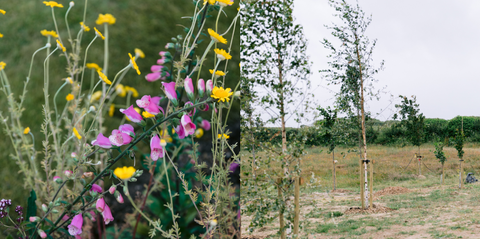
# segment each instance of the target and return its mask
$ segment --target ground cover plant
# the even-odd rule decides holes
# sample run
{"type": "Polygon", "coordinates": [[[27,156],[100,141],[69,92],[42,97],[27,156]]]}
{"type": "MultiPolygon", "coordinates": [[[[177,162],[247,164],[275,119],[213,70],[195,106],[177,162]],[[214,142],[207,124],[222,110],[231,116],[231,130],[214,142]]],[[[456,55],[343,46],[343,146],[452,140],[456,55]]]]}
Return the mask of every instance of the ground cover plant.
{"type": "MultiPolygon", "coordinates": [[[[164,33],[172,36],[169,41],[161,43],[158,60],[148,63],[151,73],[144,74],[143,79],[155,93],[146,94],[134,88],[134,82],[124,85],[131,74],[142,75],[137,62],[146,55],[142,50],[129,46],[130,51],[123,48],[109,48],[118,18],[109,13],[99,13],[95,21],[86,18],[90,3],[86,0],[79,5],[73,2],[44,1],[41,7],[50,11],[49,27],[55,30],[38,30],[38,37],[44,44],[31,54],[31,59],[15,74],[8,68],[12,65],[8,60],[0,62],[0,79],[8,110],[0,115],[6,136],[12,148],[10,158],[18,164],[28,199],[26,203],[12,209],[19,201],[1,200],[1,225],[5,235],[23,238],[97,237],[118,238],[194,238],[233,237],[238,234],[238,195],[229,179],[239,166],[236,143],[229,140],[231,132],[227,127],[233,104],[240,95],[233,95],[239,85],[229,70],[233,58],[232,49],[238,35],[238,10],[223,11],[233,7],[234,1],[190,1],[191,10],[188,25],[182,27],[183,34],[164,33]],[[27,105],[25,99],[30,98],[30,82],[40,83],[43,89],[41,101],[27,105]],[[200,160],[199,139],[209,134],[211,161],[200,160]],[[124,218],[112,212],[113,204],[108,195],[119,204],[129,202],[134,210],[124,218]],[[122,59],[114,62],[121,64],[116,72],[109,68],[113,53],[119,54],[122,59]],[[133,190],[141,177],[145,177],[144,171],[150,171],[143,190],[133,190]],[[41,108],[34,121],[25,120],[24,112],[28,112],[41,108]],[[10,82],[21,82],[26,77],[19,91],[12,90],[10,82]],[[83,13],[71,23],[68,13],[76,11],[83,13]],[[102,56],[88,63],[90,51],[102,56]],[[121,119],[114,124],[106,120],[117,115],[121,119]],[[91,50],[92,45],[99,42],[102,47],[91,50]],[[40,68],[33,65],[41,60],[40,68]],[[227,23],[219,26],[219,20],[227,23]],[[42,138],[39,145],[35,139],[42,138]]],[[[1,13],[11,14],[9,5],[1,13]]],[[[13,39],[4,34],[5,39],[13,39]]]]}

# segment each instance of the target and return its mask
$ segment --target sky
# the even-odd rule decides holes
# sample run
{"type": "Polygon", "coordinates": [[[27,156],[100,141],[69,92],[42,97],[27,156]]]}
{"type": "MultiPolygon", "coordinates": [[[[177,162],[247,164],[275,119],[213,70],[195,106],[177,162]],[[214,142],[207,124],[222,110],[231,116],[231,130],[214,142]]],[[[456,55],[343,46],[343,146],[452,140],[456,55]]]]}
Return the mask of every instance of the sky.
{"type": "MultiPolygon", "coordinates": [[[[466,116],[478,116],[480,99],[480,78],[478,73],[480,69],[480,1],[474,0],[449,1],[443,0],[406,0],[398,1],[358,0],[359,5],[367,15],[372,15],[372,21],[365,33],[370,40],[377,39],[377,45],[373,53],[373,64],[379,67],[381,60],[385,61],[385,69],[377,74],[375,88],[380,89],[386,86],[385,93],[381,95],[380,101],[369,101],[367,106],[373,117],[383,121],[391,119],[396,110],[393,105],[400,103],[399,95],[416,96],[421,112],[428,118],[437,118],[450,119],[459,115],[466,116]]],[[[332,105],[334,93],[339,89],[331,86],[327,86],[327,82],[318,71],[322,69],[328,69],[327,56],[330,52],[321,45],[321,39],[335,40],[328,29],[324,25],[329,25],[333,22],[340,23],[338,17],[332,16],[335,12],[326,0],[296,0],[294,7],[295,23],[302,25],[308,44],[307,54],[312,62],[310,79],[314,87],[315,98],[322,107],[332,105]]],[[[298,126],[293,122],[286,125],[292,127],[298,126]]],[[[351,5],[356,1],[347,0],[351,5]]]]}

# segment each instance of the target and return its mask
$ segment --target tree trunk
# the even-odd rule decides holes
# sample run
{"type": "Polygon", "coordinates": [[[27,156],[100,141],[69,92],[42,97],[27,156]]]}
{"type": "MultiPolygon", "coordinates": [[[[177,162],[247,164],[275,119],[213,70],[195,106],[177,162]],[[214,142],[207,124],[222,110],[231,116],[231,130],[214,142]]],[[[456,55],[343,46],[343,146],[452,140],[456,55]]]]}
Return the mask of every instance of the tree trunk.
{"type": "Polygon", "coordinates": [[[441,183],[442,187],[445,179],[444,176],[444,163],[442,163],[442,178],[441,183]]]}
{"type": "MultiPolygon", "coordinates": [[[[359,132],[359,167],[360,181],[360,185],[361,201],[362,209],[365,209],[365,191],[364,176],[362,152],[362,136],[360,130],[359,132]]],[[[357,108],[358,123],[361,123],[360,117],[360,113],[358,109],[357,108]]]]}
{"type": "Polygon", "coordinates": [[[333,166],[333,174],[332,172],[333,180],[333,190],[336,190],[336,167],[334,153],[335,152],[333,149],[332,153],[333,157],[333,162],[332,160],[333,166]]]}
{"type": "Polygon", "coordinates": [[[460,189],[464,188],[463,187],[463,173],[462,175],[463,171],[463,166],[462,168],[463,159],[460,159],[460,173],[459,171],[460,175],[460,189]]]}

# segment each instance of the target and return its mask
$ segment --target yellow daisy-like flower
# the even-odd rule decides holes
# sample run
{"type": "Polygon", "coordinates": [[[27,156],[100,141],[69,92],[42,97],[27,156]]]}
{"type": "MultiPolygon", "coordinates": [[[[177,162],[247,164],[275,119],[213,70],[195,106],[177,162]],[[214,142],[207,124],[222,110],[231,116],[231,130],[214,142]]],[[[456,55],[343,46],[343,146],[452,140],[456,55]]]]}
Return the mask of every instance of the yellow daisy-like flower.
{"type": "Polygon", "coordinates": [[[30,128],[28,127],[26,127],[23,132],[24,134],[28,134],[30,132],[30,128]]]}
{"type": "Polygon", "coordinates": [[[145,54],[144,53],[141,49],[137,48],[134,49],[134,51],[136,56],[137,58],[137,56],[141,58],[145,58],[145,54]]]}
{"type": "Polygon", "coordinates": [[[102,91],[97,91],[93,93],[91,97],[90,102],[92,102],[96,101],[100,99],[102,95],[102,91]]]}
{"type": "Polygon", "coordinates": [[[208,30],[209,35],[210,35],[212,40],[218,43],[221,43],[226,44],[227,42],[228,41],[213,30],[210,27],[208,30]]]}
{"type": "Polygon", "coordinates": [[[51,30],[53,31],[48,31],[45,29],[41,31],[41,34],[44,36],[51,36],[55,38],[59,37],[58,36],[58,35],[55,31],[51,30]]]}
{"type": "Polygon", "coordinates": [[[86,32],[90,31],[90,27],[86,26],[83,22],[80,22],[81,27],[83,28],[85,32],[86,32]]]}
{"type": "Polygon", "coordinates": [[[233,57],[223,49],[217,49],[219,48],[215,49],[214,50],[214,51],[219,59],[224,60],[229,60],[233,57]]]}
{"type": "Polygon", "coordinates": [[[129,179],[135,174],[136,170],[135,168],[130,166],[131,167],[124,166],[123,168],[121,167],[116,168],[114,171],[115,176],[118,176],[116,177],[123,180],[127,180],[129,179]]]}
{"type": "Polygon", "coordinates": [[[6,11],[2,9],[0,9],[0,14],[1,12],[4,16],[6,12],[6,11]]]}
{"type": "Polygon", "coordinates": [[[204,6],[207,2],[211,5],[215,4],[216,0],[204,0],[204,6]]]}
{"type": "Polygon", "coordinates": [[[63,5],[58,3],[54,1],[50,1],[46,2],[48,1],[43,1],[43,2],[46,6],[50,6],[51,8],[56,7],[63,8],[63,5]]]}
{"type": "Polygon", "coordinates": [[[146,118],[151,118],[156,116],[146,111],[143,111],[142,114],[142,116],[146,118]]]}
{"type": "Polygon", "coordinates": [[[101,77],[101,81],[102,79],[106,84],[110,85],[113,83],[109,80],[108,80],[107,76],[102,72],[101,71],[97,71],[97,74],[98,72],[100,79],[101,77]]]}
{"type": "Polygon", "coordinates": [[[117,84],[115,88],[116,92],[119,95],[117,96],[124,97],[125,97],[127,92],[125,88],[122,84],[117,84]]]}
{"type": "Polygon", "coordinates": [[[135,61],[135,58],[133,57],[132,56],[129,52],[128,54],[130,58],[130,61],[132,65],[132,69],[133,67],[137,72],[138,76],[139,75],[141,74],[139,70],[138,66],[135,61]]]}
{"type": "Polygon", "coordinates": [[[116,20],[116,18],[112,16],[114,15],[108,14],[99,14],[99,16],[96,21],[97,26],[98,25],[101,25],[105,23],[110,24],[110,25],[115,24],[116,20]]]}
{"type": "Polygon", "coordinates": [[[232,5],[234,2],[233,0],[217,0],[217,2],[220,6],[224,7],[232,5]]]}
{"type": "Polygon", "coordinates": [[[202,128],[200,128],[196,130],[194,134],[195,137],[197,138],[201,138],[204,134],[204,132],[202,128]]]}
{"type": "Polygon", "coordinates": [[[64,53],[66,51],[66,49],[58,39],[56,39],[57,45],[57,46],[61,48],[64,53]]]}
{"type": "Polygon", "coordinates": [[[93,63],[88,63],[87,62],[86,67],[90,69],[95,69],[97,71],[102,71],[102,68],[97,65],[99,64],[93,63]]]}
{"type": "MultiPolygon", "coordinates": [[[[215,73],[215,77],[216,75],[217,77],[219,76],[223,76],[226,74],[222,71],[217,70],[215,73]]],[[[213,70],[211,69],[209,70],[210,74],[213,74],[213,70]]]]}
{"type": "Polygon", "coordinates": [[[74,99],[74,95],[73,94],[69,94],[66,96],[66,100],[69,101],[73,100],[74,99]]]}
{"type": "Polygon", "coordinates": [[[115,109],[115,105],[113,104],[111,104],[109,108],[109,112],[108,113],[110,117],[113,117],[115,109]]]}
{"type": "Polygon", "coordinates": [[[220,139],[223,138],[228,139],[231,137],[229,135],[225,134],[218,134],[218,138],[220,139]]]}
{"type": "Polygon", "coordinates": [[[0,33],[0,38],[3,38],[4,35],[0,33]]]}
{"type": "Polygon", "coordinates": [[[82,137],[79,133],[75,127],[74,126],[73,131],[74,134],[79,140],[82,139],[82,137]]]}
{"type": "Polygon", "coordinates": [[[222,87],[218,87],[216,85],[212,91],[212,93],[211,97],[220,101],[225,102],[225,99],[228,103],[229,101],[229,97],[233,95],[233,93],[230,88],[225,89],[222,87]]]}
{"type": "Polygon", "coordinates": [[[135,98],[139,96],[138,92],[135,88],[127,86],[125,86],[125,90],[128,92],[131,92],[133,97],[135,97],[135,98]]]}
{"type": "MultiPolygon", "coordinates": [[[[134,110],[138,113],[142,112],[141,111],[140,108],[136,107],[134,107],[134,110]]],[[[126,116],[125,116],[128,121],[132,121],[126,116]]]]}
{"type": "Polygon", "coordinates": [[[6,64],[5,62],[1,61],[0,64],[0,70],[3,70],[5,68],[6,64]]]}
{"type": "Polygon", "coordinates": [[[105,40],[105,38],[100,31],[95,28],[97,27],[94,27],[94,29],[96,33],[96,35],[102,38],[102,40],[105,40]]]}

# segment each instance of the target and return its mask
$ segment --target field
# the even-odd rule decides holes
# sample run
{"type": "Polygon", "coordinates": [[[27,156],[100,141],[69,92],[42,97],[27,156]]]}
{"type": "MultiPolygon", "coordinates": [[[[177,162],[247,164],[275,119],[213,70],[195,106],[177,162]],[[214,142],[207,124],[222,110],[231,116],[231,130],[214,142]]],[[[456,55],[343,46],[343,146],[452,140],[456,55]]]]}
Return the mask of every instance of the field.
{"type": "MultiPolygon", "coordinates": [[[[340,148],[337,153],[337,191],[332,192],[332,154],[327,154],[325,148],[317,147],[311,148],[301,161],[302,175],[307,183],[301,187],[300,195],[301,209],[300,217],[301,227],[301,238],[478,238],[480,234],[480,183],[464,185],[464,189],[459,189],[458,170],[459,162],[454,148],[445,148],[447,159],[445,166],[445,181],[443,187],[440,183],[441,165],[433,155],[434,146],[422,145],[421,151],[425,158],[422,165],[422,176],[418,176],[418,162],[413,159],[407,169],[403,171],[414,155],[416,148],[410,147],[399,148],[395,147],[375,146],[369,148],[369,158],[375,160],[374,193],[374,204],[378,206],[378,213],[359,214],[349,208],[361,206],[358,182],[358,154],[340,148]],[[316,180],[312,180],[312,172],[316,180]],[[340,152],[345,154],[344,159],[340,152]]],[[[242,213],[242,238],[281,238],[278,234],[279,223],[277,219],[252,233],[247,232],[252,216],[247,213],[242,213]]],[[[470,144],[465,147],[464,175],[472,171],[476,176],[480,170],[480,150],[477,145],[470,144]]],[[[243,160],[242,178],[244,182],[251,169],[248,160],[243,160]]],[[[276,188],[268,192],[274,199],[277,195],[276,188]]],[[[276,165],[267,170],[280,170],[280,166],[276,165]]],[[[248,204],[249,199],[245,199],[244,203],[248,204]]],[[[258,168],[257,173],[264,170],[258,168]]]]}

